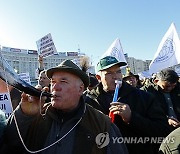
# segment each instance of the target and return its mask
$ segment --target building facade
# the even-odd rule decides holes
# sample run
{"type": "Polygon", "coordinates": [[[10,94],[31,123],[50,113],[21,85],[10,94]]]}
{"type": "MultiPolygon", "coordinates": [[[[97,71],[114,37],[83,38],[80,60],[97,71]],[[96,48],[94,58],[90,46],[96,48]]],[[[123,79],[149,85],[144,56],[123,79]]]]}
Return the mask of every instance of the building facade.
{"type": "MultiPolygon", "coordinates": [[[[2,47],[1,52],[2,55],[13,69],[18,73],[16,74],[25,73],[29,72],[30,79],[32,84],[37,82],[36,76],[35,72],[39,65],[38,60],[38,54],[36,50],[21,49],[15,48],[6,47],[2,47]]],[[[85,54],[76,52],[77,51],[70,52],[70,51],[68,52],[57,52],[59,53],[45,58],[44,59],[44,65],[45,69],[48,69],[54,67],[58,65],[63,61],[68,59],[72,60],[79,65],[80,57],[85,56],[85,54]]]]}
{"type": "Polygon", "coordinates": [[[152,60],[148,60],[142,61],[144,60],[137,59],[133,57],[128,57],[128,54],[126,54],[125,57],[128,64],[128,66],[130,69],[130,70],[133,74],[137,74],[141,72],[149,70],[149,65],[151,61],[152,60]]]}

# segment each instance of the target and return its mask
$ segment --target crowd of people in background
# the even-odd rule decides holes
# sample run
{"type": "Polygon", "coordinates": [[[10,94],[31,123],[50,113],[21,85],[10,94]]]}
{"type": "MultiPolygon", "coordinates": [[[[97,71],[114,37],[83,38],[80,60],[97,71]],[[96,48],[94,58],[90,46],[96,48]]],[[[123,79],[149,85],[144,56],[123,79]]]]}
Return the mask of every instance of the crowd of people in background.
{"type": "MultiPolygon", "coordinates": [[[[168,68],[162,70],[155,74],[149,79],[140,80],[138,75],[133,74],[128,67],[125,75],[122,74],[121,67],[127,64],[124,62],[119,62],[115,57],[107,56],[100,59],[96,67],[96,74],[89,73],[82,69],[70,60],[64,61],[56,67],[45,70],[44,66],[43,57],[39,56],[38,59],[39,64],[38,71],[38,83],[35,87],[43,91],[46,91],[52,94],[52,98],[40,97],[40,98],[23,93],[12,87],[9,88],[13,111],[6,121],[0,109],[0,153],[4,154],[19,153],[39,153],[43,154],[58,153],[73,153],[82,154],[86,153],[93,154],[97,153],[108,154],[146,154],[163,154],[180,153],[180,140],[179,135],[180,127],[180,83],[178,74],[172,69],[168,68]],[[113,101],[117,81],[122,81],[119,88],[117,100],[113,101]],[[108,116],[113,113],[113,118],[108,116]]],[[[6,82],[0,81],[4,84],[6,82]]]]}

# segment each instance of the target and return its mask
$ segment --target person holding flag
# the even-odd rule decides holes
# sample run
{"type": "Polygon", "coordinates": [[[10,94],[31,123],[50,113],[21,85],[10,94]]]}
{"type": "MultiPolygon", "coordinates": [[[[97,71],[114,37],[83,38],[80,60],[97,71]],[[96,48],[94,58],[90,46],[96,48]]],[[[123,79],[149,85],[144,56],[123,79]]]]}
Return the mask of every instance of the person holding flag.
{"type": "Polygon", "coordinates": [[[153,96],[148,93],[141,90],[133,87],[124,81],[122,79],[122,75],[120,67],[127,64],[123,62],[119,62],[115,57],[107,56],[101,59],[100,59],[97,65],[97,70],[96,77],[99,81],[99,85],[86,94],[85,99],[86,102],[95,108],[103,112],[104,114],[109,115],[109,113],[114,114],[114,122],[118,127],[123,136],[125,142],[125,138],[129,138],[129,142],[126,142],[127,147],[130,154],[154,154],[159,151],[154,151],[155,144],[151,143],[151,138],[156,137],[163,137],[167,136],[169,132],[168,125],[166,120],[166,116],[156,100],[153,96]],[[123,81],[122,82],[119,87],[117,101],[113,102],[113,98],[115,90],[116,85],[115,81],[123,81]],[[144,141],[139,144],[137,142],[140,138],[144,141]],[[146,138],[148,140],[143,140],[146,138]]]}

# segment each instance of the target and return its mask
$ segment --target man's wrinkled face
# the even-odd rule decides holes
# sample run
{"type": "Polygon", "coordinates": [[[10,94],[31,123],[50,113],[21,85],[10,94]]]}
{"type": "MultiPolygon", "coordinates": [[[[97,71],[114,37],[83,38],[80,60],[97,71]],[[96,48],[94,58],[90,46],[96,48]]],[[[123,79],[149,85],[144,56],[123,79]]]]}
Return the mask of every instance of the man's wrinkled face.
{"type": "Polygon", "coordinates": [[[77,107],[80,98],[83,93],[84,89],[84,85],[81,79],[75,75],[72,74],[67,72],[56,72],[54,73],[53,73],[51,81],[51,92],[55,97],[52,98],[51,102],[53,107],[64,111],[70,111],[77,107]]]}
{"type": "Polygon", "coordinates": [[[177,83],[171,83],[167,81],[159,80],[156,82],[158,86],[159,85],[161,87],[162,91],[168,93],[172,91],[175,87],[177,83]]]}
{"type": "Polygon", "coordinates": [[[120,67],[118,65],[114,65],[116,66],[113,66],[107,69],[100,72],[98,73],[100,74],[96,75],[97,79],[102,83],[103,87],[104,90],[107,91],[111,91],[115,90],[115,85],[116,87],[115,80],[122,80],[122,75],[120,67]]]}

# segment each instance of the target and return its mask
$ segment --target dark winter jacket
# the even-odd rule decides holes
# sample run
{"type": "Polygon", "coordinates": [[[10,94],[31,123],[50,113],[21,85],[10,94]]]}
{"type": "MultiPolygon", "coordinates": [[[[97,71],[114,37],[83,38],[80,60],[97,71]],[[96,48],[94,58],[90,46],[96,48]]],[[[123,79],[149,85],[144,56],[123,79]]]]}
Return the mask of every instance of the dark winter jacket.
{"type": "MultiPolygon", "coordinates": [[[[102,148],[98,148],[98,146],[101,146],[100,141],[95,142],[96,136],[100,133],[108,133],[109,138],[116,137],[122,137],[118,129],[115,125],[111,123],[109,117],[106,116],[88,105],[82,99],[78,107],[73,111],[67,114],[55,109],[50,105],[46,106],[44,111],[46,111],[44,116],[41,115],[34,117],[27,116],[23,114],[20,107],[16,110],[15,114],[22,137],[28,149],[35,151],[46,147],[50,145],[55,142],[57,142],[56,144],[41,153],[42,154],[48,154],[52,153],[55,154],[59,153],[68,154],[85,154],[83,153],[92,154],[96,153],[101,154],[120,153],[127,154],[127,150],[125,144],[113,144],[112,140],[106,146],[102,148]]],[[[4,154],[8,153],[15,152],[19,154],[27,152],[23,147],[20,141],[15,128],[13,119],[10,119],[8,125],[5,135],[6,147],[2,149],[4,154]],[[13,151],[9,152],[9,149],[14,149],[13,151]],[[18,149],[19,147],[19,151],[15,151],[18,149]]]]}
{"type": "MultiPolygon", "coordinates": [[[[152,93],[160,103],[167,117],[168,117],[168,106],[166,102],[165,98],[161,89],[158,85],[152,83],[150,84],[149,84],[141,88],[142,90],[152,93]]],[[[170,95],[173,106],[173,108],[178,120],[180,121],[180,83],[178,83],[174,89],[170,92],[170,95]]],[[[176,128],[172,127],[171,126],[171,130],[173,130],[176,128]]]]}
{"type": "MultiPolygon", "coordinates": [[[[120,102],[125,103],[129,105],[131,110],[131,119],[129,124],[127,124],[122,120],[120,116],[116,116],[115,118],[115,122],[113,122],[117,125],[121,132],[123,136],[128,138],[131,137],[132,141],[132,143],[126,143],[127,147],[130,154],[152,154],[156,153],[153,150],[152,145],[150,140],[159,137],[162,139],[164,137],[168,135],[169,131],[168,129],[166,117],[162,109],[159,104],[154,97],[150,94],[138,89],[131,86],[124,82],[123,82],[122,86],[119,90],[119,92],[118,97],[119,95],[118,102],[120,102]],[[144,143],[141,144],[141,142],[137,143],[135,140],[139,140],[140,141],[141,139],[146,140],[145,139],[149,140],[144,143]]],[[[101,84],[95,89],[94,89],[86,95],[86,100],[89,104],[107,114],[109,113],[109,108],[113,98],[113,92],[107,92],[103,91],[102,84],[101,84]]]]}

